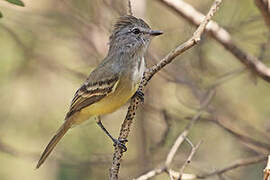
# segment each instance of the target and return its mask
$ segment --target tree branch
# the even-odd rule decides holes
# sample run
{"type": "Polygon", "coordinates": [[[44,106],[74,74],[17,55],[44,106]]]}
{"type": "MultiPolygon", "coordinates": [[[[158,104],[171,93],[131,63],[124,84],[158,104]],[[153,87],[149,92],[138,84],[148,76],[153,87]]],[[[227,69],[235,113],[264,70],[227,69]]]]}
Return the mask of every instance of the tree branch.
{"type": "Polygon", "coordinates": [[[270,156],[268,156],[268,159],[267,164],[264,170],[264,176],[263,180],[268,180],[268,179],[270,175],[270,156]]]}
{"type": "Polygon", "coordinates": [[[202,179],[206,178],[210,176],[223,174],[224,173],[231,170],[241,167],[246,166],[257,163],[264,161],[268,160],[267,159],[267,156],[264,156],[261,155],[257,156],[249,158],[241,159],[236,161],[230,165],[222,169],[214,171],[213,172],[201,175],[197,175],[197,178],[202,179]]]}
{"type": "Polygon", "coordinates": [[[194,179],[196,176],[191,174],[187,174],[183,173],[184,168],[190,163],[192,158],[197,150],[201,143],[201,141],[194,147],[192,144],[192,148],[191,152],[186,160],[180,169],[179,173],[170,169],[170,167],[175,156],[177,151],[186,138],[191,128],[197,120],[199,120],[201,116],[203,111],[207,108],[213,98],[215,94],[215,90],[213,88],[208,94],[208,96],[203,100],[205,101],[201,103],[202,105],[199,111],[194,115],[192,119],[184,129],[183,131],[178,137],[175,141],[168,154],[164,164],[161,168],[157,168],[150,171],[146,173],[135,179],[133,180],[146,180],[153,177],[165,172],[171,177],[176,178],[182,180],[194,179]]]}
{"type": "MultiPolygon", "coordinates": [[[[185,128],[184,130],[178,137],[175,141],[167,156],[165,163],[161,168],[157,168],[150,171],[134,179],[135,180],[146,180],[165,172],[167,172],[169,175],[174,177],[173,172],[169,167],[171,164],[176,153],[180,146],[186,138],[186,137],[189,132],[189,131],[194,124],[200,117],[202,113],[202,111],[199,111],[188,124],[185,128]]],[[[193,156],[201,143],[200,141],[196,146],[197,147],[193,147],[191,152],[189,156],[181,168],[178,178],[182,177],[182,180],[185,179],[187,175],[182,172],[185,167],[190,161],[193,156]]]]}
{"type": "MultiPolygon", "coordinates": [[[[156,65],[155,65],[146,71],[140,85],[139,89],[143,92],[145,87],[148,83],[148,82],[153,76],[155,74],[161,69],[171,62],[174,58],[178,56],[182,53],[194,46],[200,41],[201,36],[205,30],[206,26],[215,13],[218,9],[222,1],[223,0],[215,0],[208,13],[202,22],[193,35],[189,40],[182,44],[177,47],[173,50],[164,58],[156,65]]],[[[132,123],[135,116],[135,113],[139,103],[140,103],[140,99],[137,97],[133,97],[131,101],[126,117],[122,125],[120,132],[119,139],[127,139],[128,136],[130,131],[130,127],[132,123]]],[[[110,169],[110,180],[117,180],[120,167],[120,162],[123,155],[123,154],[122,150],[118,147],[116,146],[114,151],[113,158],[112,166],[110,169]]]]}
{"type": "Polygon", "coordinates": [[[129,15],[133,15],[132,9],[131,0],[128,0],[128,13],[129,15]]]}
{"type": "Polygon", "coordinates": [[[217,124],[217,125],[225,130],[231,134],[242,142],[249,146],[252,149],[259,153],[264,154],[269,154],[270,146],[269,144],[265,143],[250,137],[249,136],[236,131],[234,127],[233,129],[233,125],[230,125],[227,121],[226,125],[222,120],[216,119],[212,121],[217,124]]]}
{"type": "MultiPolygon", "coordinates": [[[[203,179],[207,178],[211,176],[215,176],[215,175],[219,176],[227,172],[238,168],[243,167],[254,164],[267,160],[267,156],[262,156],[261,155],[257,156],[243,159],[236,160],[235,162],[228,166],[224,168],[217,170],[216,170],[212,172],[201,175],[187,174],[185,174],[185,178],[182,178],[182,180],[186,179],[191,180],[199,179],[203,179]]],[[[171,170],[171,173],[174,178],[178,178],[180,177],[180,173],[175,171],[171,170]]],[[[141,179],[139,180],[143,180],[145,179],[141,179]]]]}
{"type": "Polygon", "coordinates": [[[260,11],[264,19],[265,23],[268,27],[269,29],[270,27],[270,5],[268,0],[254,0],[254,1],[256,5],[260,11]]]}
{"type": "MultiPolygon", "coordinates": [[[[245,52],[241,49],[233,42],[231,37],[229,33],[215,22],[211,20],[206,28],[206,31],[210,33],[211,37],[215,39],[218,42],[227,50],[233,55],[240,61],[247,66],[250,70],[254,71],[257,75],[263,79],[268,82],[270,82],[270,69],[263,63],[257,58],[245,52]]],[[[172,0],[157,0],[160,2],[176,12],[179,15],[183,17],[192,24],[198,27],[203,20],[205,16],[190,5],[181,0],[176,1],[172,0]]]]}
{"type": "Polygon", "coordinates": [[[192,147],[192,150],[185,162],[182,166],[179,172],[179,177],[176,179],[180,180],[184,179],[182,178],[185,167],[191,162],[191,160],[193,157],[195,153],[199,147],[202,142],[201,140],[195,147],[192,147]]]}

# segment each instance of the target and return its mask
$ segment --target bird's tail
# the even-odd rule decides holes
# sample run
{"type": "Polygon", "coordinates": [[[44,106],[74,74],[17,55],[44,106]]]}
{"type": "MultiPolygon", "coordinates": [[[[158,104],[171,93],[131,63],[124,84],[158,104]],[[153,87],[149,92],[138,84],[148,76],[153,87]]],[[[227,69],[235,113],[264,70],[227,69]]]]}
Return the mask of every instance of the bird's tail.
{"type": "Polygon", "coordinates": [[[39,160],[37,166],[36,164],[36,169],[38,169],[44,162],[50,154],[54,148],[63,136],[64,136],[71,126],[69,122],[68,123],[68,119],[58,130],[57,132],[46,147],[39,160]]]}

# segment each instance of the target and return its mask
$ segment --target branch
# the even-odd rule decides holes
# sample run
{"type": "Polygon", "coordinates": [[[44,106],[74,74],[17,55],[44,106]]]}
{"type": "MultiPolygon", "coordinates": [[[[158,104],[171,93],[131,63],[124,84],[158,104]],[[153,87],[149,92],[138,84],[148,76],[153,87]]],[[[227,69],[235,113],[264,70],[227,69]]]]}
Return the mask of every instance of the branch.
{"type": "Polygon", "coordinates": [[[193,118],[184,130],[178,137],[174,143],[168,154],[165,162],[165,166],[168,167],[171,163],[177,151],[182,143],[186,138],[189,131],[193,125],[200,117],[202,113],[202,111],[199,111],[193,118]]]}
{"type": "MultiPolygon", "coordinates": [[[[210,117],[208,118],[202,118],[201,120],[209,121],[210,122],[214,123],[236,138],[247,147],[255,152],[260,154],[265,155],[269,154],[270,150],[270,144],[265,143],[254,138],[249,136],[249,135],[241,133],[241,132],[236,130],[236,125],[232,124],[227,121],[222,120],[221,118],[215,117],[210,117]]],[[[193,118],[191,117],[187,117],[184,119],[190,120],[193,118]]],[[[245,130],[249,132],[252,130],[245,130]]]]}
{"type": "Polygon", "coordinates": [[[179,177],[176,179],[181,180],[183,179],[182,175],[183,177],[183,173],[185,168],[189,163],[190,165],[191,160],[193,157],[195,153],[199,147],[202,142],[201,140],[195,147],[192,147],[192,150],[190,154],[182,166],[179,172],[179,177]]]}
{"type": "MultiPolygon", "coordinates": [[[[219,176],[227,172],[238,168],[243,167],[254,164],[267,160],[267,156],[262,156],[258,155],[260,156],[251,157],[249,158],[236,160],[235,162],[228,166],[222,169],[214,171],[210,173],[207,173],[202,175],[186,174],[185,178],[182,178],[182,180],[186,179],[190,180],[201,179],[209,178],[208,177],[216,175],[219,176]]],[[[180,173],[175,171],[171,170],[172,176],[179,179],[180,175],[180,173]]],[[[145,179],[141,179],[139,180],[143,180],[145,179]]]]}
{"type": "MultiPolygon", "coordinates": [[[[171,179],[176,178],[179,180],[184,180],[195,179],[196,177],[196,175],[183,173],[184,169],[190,162],[201,143],[203,141],[201,141],[194,147],[192,147],[192,149],[188,157],[180,169],[179,173],[173,170],[168,168],[168,166],[164,165],[163,167],[154,169],[144,174],[137,178],[133,179],[134,180],[146,180],[156,176],[160,174],[165,172],[169,175],[171,179]]],[[[181,136],[183,133],[180,135],[181,136]]],[[[173,147],[172,148],[173,150],[173,147]]]]}
{"type": "Polygon", "coordinates": [[[128,0],[128,10],[127,10],[129,15],[133,15],[132,9],[131,0],[128,0]]]}
{"type": "Polygon", "coordinates": [[[241,159],[236,161],[230,165],[222,169],[214,171],[213,172],[202,175],[197,175],[197,178],[202,179],[206,178],[210,176],[223,174],[224,173],[228,171],[233,170],[237,168],[246,166],[250,165],[264,161],[268,160],[267,159],[267,156],[263,156],[259,155],[260,156],[257,156],[249,158],[241,159]]]}
{"type": "MultiPolygon", "coordinates": [[[[173,158],[174,158],[177,151],[182,143],[186,138],[186,137],[189,132],[189,131],[194,124],[200,117],[202,113],[203,112],[199,111],[188,124],[185,128],[184,130],[178,137],[174,143],[167,156],[165,163],[161,168],[157,168],[150,171],[134,179],[135,180],[146,180],[165,172],[174,177],[173,172],[169,167],[171,165],[173,158]]],[[[201,143],[200,141],[197,146],[196,144],[196,147],[193,147],[191,152],[189,156],[183,165],[181,169],[178,178],[181,174],[182,180],[187,178],[186,177],[187,175],[182,172],[185,167],[190,161],[193,156],[201,143]]]]}
{"type": "Polygon", "coordinates": [[[254,1],[256,5],[260,11],[263,17],[265,22],[269,29],[270,27],[270,9],[269,7],[270,5],[268,0],[254,0],[254,1]]]}
{"type": "Polygon", "coordinates": [[[266,143],[259,141],[246,135],[236,131],[233,127],[234,126],[227,123],[226,125],[222,120],[216,119],[212,121],[225,130],[234,136],[242,142],[244,143],[249,147],[259,153],[264,154],[269,154],[270,145],[266,143]]]}
{"type": "Polygon", "coordinates": [[[176,154],[176,153],[180,146],[186,138],[191,128],[197,120],[199,120],[202,114],[203,110],[205,110],[211,102],[215,94],[215,90],[214,89],[209,92],[207,97],[205,98],[199,111],[194,115],[192,119],[185,128],[184,130],[178,137],[175,141],[167,156],[166,160],[164,164],[161,168],[157,168],[146,173],[135,179],[133,180],[146,180],[153,177],[158,175],[164,172],[168,173],[169,176],[175,178],[182,180],[194,179],[197,176],[190,174],[184,174],[183,171],[186,166],[191,162],[191,160],[198,148],[201,143],[201,141],[194,147],[192,144],[192,149],[190,154],[180,169],[180,172],[178,173],[169,168],[176,154]]]}
{"type": "Polygon", "coordinates": [[[270,175],[270,156],[268,156],[268,161],[266,166],[264,170],[264,176],[263,180],[268,180],[268,179],[270,175]]]}
{"type": "MultiPolygon", "coordinates": [[[[265,80],[265,81],[270,82],[270,69],[257,58],[245,52],[237,46],[235,44],[232,40],[232,39],[229,33],[215,22],[211,21],[208,25],[206,29],[206,31],[210,33],[211,37],[215,39],[218,42],[227,50],[250,69],[255,72],[258,76],[265,80]]],[[[196,26],[199,26],[201,22],[202,22],[204,18],[203,14],[199,12],[190,5],[181,0],[176,1],[172,0],[157,0],[162,3],[168,7],[173,10],[179,15],[183,17],[192,24],[196,26]]]]}
{"type": "MultiPolygon", "coordinates": [[[[182,53],[199,43],[201,36],[203,33],[208,23],[218,9],[222,1],[223,0],[215,0],[215,1],[204,19],[191,38],[187,41],[181,45],[180,45],[173,50],[164,58],[156,65],[155,65],[145,72],[139,88],[140,91],[144,92],[144,89],[148,82],[153,76],[155,74],[161,69],[171,62],[174,58],[178,56],[182,53]]],[[[137,96],[131,99],[130,107],[129,105],[128,111],[121,128],[120,132],[119,139],[127,139],[130,131],[130,127],[134,119],[136,110],[140,102],[140,100],[137,96]]],[[[110,180],[117,180],[120,167],[120,162],[123,155],[123,153],[121,149],[117,146],[116,145],[114,152],[112,164],[112,166],[110,170],[110,180]]]]}

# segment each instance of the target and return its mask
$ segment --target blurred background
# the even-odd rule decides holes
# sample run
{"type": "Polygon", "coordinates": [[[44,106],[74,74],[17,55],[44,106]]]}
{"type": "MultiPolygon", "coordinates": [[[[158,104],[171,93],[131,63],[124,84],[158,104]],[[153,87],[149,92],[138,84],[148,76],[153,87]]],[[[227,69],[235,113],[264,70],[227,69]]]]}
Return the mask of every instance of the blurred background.
{"type": "MultiPolygon", "coordinates": [[[[40,169],[34,170],[40,155],[55,132],[62,123],[74,93],[88,75],[106,55],[108,48],[108,39],[114,23],[119,16],[127,13],[127,1],[115,0],[62,0],[58,1],[48,0],[39,1],[23,0],[25,7],[18,7],[4,1],[0,1],[0,10],[4,16],[0,20],[0,173],[0,180],[26,179],[31,180],[91,180],[107,179],[112,159],[113,147],[111,142],[96,124],[93,119],[69,131],[55,149],[50,157],[40,169]]],[[[178,57],[155,76],[147,87],[144,105],[139,108],[129,137],[128,150],[124,155],[121,166],[119,179],[132,179],[164,163],[171,146],[190,120],[200,109],[202,103],[214,90],[214,95],[202,116],[191,129],[188,138],[194,145],[203,140],[190,165],[183,172],[195,174],[206,174],[233,164],[237,160],[269,154],[270,148],[270,120],[270,84],[258,77],[244,66],[230,53],[208,35],[204,35],[201,43],[178,57]]],[[[270,57],[269,48],[270,35],[260,12],[252,0],[226,0],[213,19],[229,32],[237,46],[243,50],[257,57],[267,65],[270,57]]],[[[165,34],[153,40],[147,54],[147,63],[148,67],[158,62],[172,49],[191,37],[196,28],[186,20],[157,0],[131,0],[134,15],[143,18],[154,29],[163,30],[165,34]]],[[[215,180],[221,178],[231,180],[248,180],[261,179],[266,161],[261,160],[250,165],[229,171],[219,176],[210,176],[206,179],[215,180]]],[[[115,113],[101,117],[104,125],[117,138],[128,104],[115,113]]],[[[172,168],[179,169],[192,149],[188,143],[184,142],[173,161],[172,168]]],[[[207,13],[213,0],[185,0],[200,12],[207,13]]],[[[152,178],[156,180],[169,179],[166,173],[152,178]]]]}

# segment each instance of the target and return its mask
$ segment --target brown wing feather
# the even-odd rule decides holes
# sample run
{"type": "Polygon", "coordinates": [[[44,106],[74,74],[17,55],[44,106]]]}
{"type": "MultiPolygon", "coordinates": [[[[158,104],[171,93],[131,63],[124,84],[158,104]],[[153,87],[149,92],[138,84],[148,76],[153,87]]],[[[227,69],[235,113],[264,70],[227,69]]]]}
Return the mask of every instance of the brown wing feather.
{"type": "Polygon", "coordinates": [[[66,116],[66,118],[70,117],[72,115],[76,112],[94,103],[99,101],[109,94],[113,92],[116,86],[119,79],[118,76],[114,76],[109,79],[105,79],[101,80],[98,82],[86,83],[79,89],[77,91],[71,103],[70,109],[66,116]]]}

